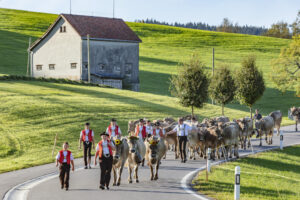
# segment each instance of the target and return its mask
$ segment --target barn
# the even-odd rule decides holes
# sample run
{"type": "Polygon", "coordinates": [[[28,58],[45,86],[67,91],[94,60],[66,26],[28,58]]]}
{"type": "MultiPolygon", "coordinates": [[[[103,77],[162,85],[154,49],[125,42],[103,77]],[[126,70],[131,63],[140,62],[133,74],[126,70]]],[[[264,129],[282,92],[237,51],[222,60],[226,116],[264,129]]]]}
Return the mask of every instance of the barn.
{"type": "Polygon", "coordinates": [[[57,78],[62,78],[80,81],[89,81],[93,83],[103,84],[122,89],[129,89],[135,91],[139,91],[139,47],[140,39],[127,25],[122,19],[88,16],[68,14],[61,14],[56,20],[48,29],[43,36],[34,42],[29,49],[30,51],[30,57],[31,75],[34,77],[57,78]]]}

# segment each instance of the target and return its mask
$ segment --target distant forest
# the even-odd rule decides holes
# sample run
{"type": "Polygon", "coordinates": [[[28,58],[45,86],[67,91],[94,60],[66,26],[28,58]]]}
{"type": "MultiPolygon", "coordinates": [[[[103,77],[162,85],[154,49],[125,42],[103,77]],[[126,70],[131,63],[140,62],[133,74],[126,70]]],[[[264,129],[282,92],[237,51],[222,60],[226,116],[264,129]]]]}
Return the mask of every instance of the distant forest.
{"type": "Polygon", "coordinates": [[[213,31],[226,32],[239,33],[253,35],[264,35],[268,30],[267,28],[263,27],[251,26],[245,25],[241,26],[237,24],[233,24],[229,19],[225,18],[224,18],[222,23],[218,26],[210,25],[206,23],[201,22],[197,22],[179,23],[177,22],[173,23],[163,22],[153,19],[139,20],[135,20],[135,22],[145,23],[152,24],[156,24],[172,26],[196,29],[213,31]]]}

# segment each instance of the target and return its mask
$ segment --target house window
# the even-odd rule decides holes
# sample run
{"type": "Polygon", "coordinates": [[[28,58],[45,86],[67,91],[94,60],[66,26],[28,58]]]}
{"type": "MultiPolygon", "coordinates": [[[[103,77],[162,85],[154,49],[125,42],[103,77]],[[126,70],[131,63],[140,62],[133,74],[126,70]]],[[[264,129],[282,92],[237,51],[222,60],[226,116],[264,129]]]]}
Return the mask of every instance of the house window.
{"type": "Polygon", "coordinates": [[[76,69],[77,65],[77,63],[71,63],[71,69],[76,69]]]}
{"type": "Polygon", "coordinates": [[[36,65],[36,69],[37,71],[41,71],[42,69],[42,65],[36,65]]]}
{"type": "Polygon", "coordinates": [[[101,71],[105,71],[105,64],[101,63],[99,63],[98,65],[99,67],[100,72],[101,71]]]}
{"type": "Polygon", "coordinates": [[[119,72],[121,71],[121,69],[120,65],[115,65],[114,67],[114,71],[119,72]]]}
{"type": "Polygon", "coordinates": [[[61,33],[66,32],[66,26],[62,26],[61,25],[60,30],[61,33]]]}
{"type": "Polygon", "coordinates": [[[49,64],[49,70],[55,70],[55,64],[49,64]]]}

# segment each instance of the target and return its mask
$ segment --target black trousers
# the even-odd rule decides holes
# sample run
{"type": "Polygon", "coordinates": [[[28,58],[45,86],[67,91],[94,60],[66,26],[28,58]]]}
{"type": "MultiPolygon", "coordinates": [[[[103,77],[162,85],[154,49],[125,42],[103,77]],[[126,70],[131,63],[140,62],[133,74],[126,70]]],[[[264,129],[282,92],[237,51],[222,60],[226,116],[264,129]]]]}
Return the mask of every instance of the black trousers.
{"type": "Polygon", "coordinates": [[[111,178],[111,174],[113,159],[113,157],[111,156],[107,158],[104,156],[103,155],[101,159],[98,159],[103,161],[100,164],[100,169],[101,173],[100,180],[100,185],[107,186],[109,186],[109,183],[111,178]]]}
{"type": "Polygon", "coordinates": [[[84,146],[84,162],[86,167],[87,165],[87,156],[90,160],[91,158],[91,152],[92,144],[90,141],[88,144],[85,142],[83,142],[84,146]]]}
{"type": "Polygon", "coordinates": [[[62,187],[69,188],[69,180],[70,168],[70,164],[64,163],[62,163],[59,168],[60,172],[59,177],[61,184],[62,187]]]}
{"type": "Polygon", "coordinates": [[[182,160],[186,160],[186,150],[187,136],[178,136],[179,144],[179,149],[181,157],[182,160]]]}

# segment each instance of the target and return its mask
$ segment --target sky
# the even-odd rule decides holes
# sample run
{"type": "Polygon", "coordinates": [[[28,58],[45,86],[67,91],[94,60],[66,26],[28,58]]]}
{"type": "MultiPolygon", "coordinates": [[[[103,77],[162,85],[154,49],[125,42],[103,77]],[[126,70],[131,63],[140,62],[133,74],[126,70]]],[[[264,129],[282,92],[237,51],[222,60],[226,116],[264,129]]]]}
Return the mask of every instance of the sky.
{"type": "MultiPolygon", "coordinates": [[[[185,23],[188,22],[204,22],[213,25],[219,25],[223,18],[227,17],[232,21],[241,25],[250,25],[270,27],[271,24],[280,21],[284,21],[291,23],[295,20],[298,10],[300,10],[300,0],[115,0],[115,17],[123,19],[127,21],[133,21],[137,19],[141,19],[152,18],[160,21],[185,23]]],[[[0,7],[33,11],[52,13],[70,13],[70,0],[0,0],[0,7]]],[[[72,0],[72,14],[78,14],[98,16],[113,17],[113,0],[72,0]]]]}

